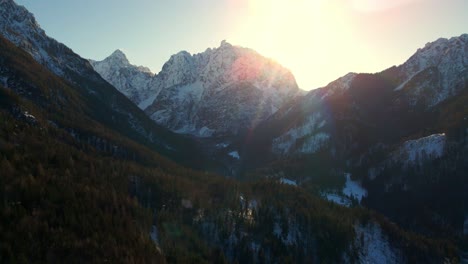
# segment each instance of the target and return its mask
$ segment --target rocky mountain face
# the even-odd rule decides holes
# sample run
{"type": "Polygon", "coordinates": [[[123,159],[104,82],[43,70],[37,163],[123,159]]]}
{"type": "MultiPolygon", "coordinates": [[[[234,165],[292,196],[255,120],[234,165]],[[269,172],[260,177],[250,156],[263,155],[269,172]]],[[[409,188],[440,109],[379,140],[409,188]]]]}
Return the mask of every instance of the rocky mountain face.
{"type": "Polygon", "coordinates": [[[427,107],[432,107],[447,99],[458,94],[465,86],[468,81],[468,33],[460,36],[449,39],[442,38],[430,43],[427,43],[424,48],[419,49],[409,60],[396,68],[396,75],[400,83],[394,90],[403,90],[411,105],[415,105],[419,103],[423,104],[427,107]]]}
{"type": "Polygon", "coordinates": [[[89,72],[91,69],[89,64],[77,55],[69,48],[53,39],[48,37],[44,31],[39,25],[33,15],[27,9],[22,6],[17,5],[13,0],[0,0],[0,31],[4,37],[33,56],[36,61],[45,66],[54,73],[60,76],[71,78],[71,73],[79,74],[89,72]]]}
{"type": "Polygon", "coordinates": [[[194,135],[200,137],[208,137],[214,135],[235,135],[255,126],[270,116],[286,102],[301,94],[293,76],[289,71],[277,63],[264,57],[252,50],[234,46],[224,41],[218,48],[208,49],[204,52],[193,55],[183,51],[172,56],[164,65],[160,73],[154,76],[150,82],[135,79],[142,75],[142,70],[114,59],[115,54],[111,56],[102,62],[93,62],[96,71],[107,80],[128,96],[156,122],[178,133],[194,135]],[[134,74],[122,74],[122,71],[131,70],[134,74]],[[136,94],[131,95],[131,91],[136,94]]]}
{"type": "Polygon", "coordinates": [[[97,61],[89,60],[94,69],[106,80],[132,101],[138,105],[142,101],[150,96],[150,84],[154,75],[148,68],[141,66],[137,66],[130,64],[125,54],[121,50],[117,50],[102,61],[97,61]]]}

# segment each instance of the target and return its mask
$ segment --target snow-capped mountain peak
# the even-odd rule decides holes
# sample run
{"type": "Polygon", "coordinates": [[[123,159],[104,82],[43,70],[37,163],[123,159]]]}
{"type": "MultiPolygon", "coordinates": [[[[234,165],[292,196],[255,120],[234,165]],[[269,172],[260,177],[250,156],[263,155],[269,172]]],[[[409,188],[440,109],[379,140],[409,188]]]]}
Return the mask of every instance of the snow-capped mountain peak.
{"type": "Polygon", "coordinates": [[[91,64],[94,68],[101,76],[115,87],[122,93],[131,99],[134,103],[138,104],[146,98],[150,92],[150,84],[154,75],[147,67],[132,65],[123,51],[118,49],[102,61],[96,61],[90,60],[91,64]]]}
{"type": "Polygon", "coordinates": [[[445,67],[447,63],[455,64],[456,67],[468,65],[468,34],[464,34],[458,37],[453,37],[449,39],[444,38],[440,38],[436,41],[427,43],[423,48],[419,48],[415,54],[402,65],[408,70],[408,74],[412,75],[428,67],[435,66],[441,66],[445,67]]]}
{"type": "Polygon", "coordinates": [[[421,48],[403,64],[398,67],[399,77],[402,81],[395,89],[395,91],[405,90],[411,99],[410,101],[414,104],[424,99],[426,104],[429,108],[437,104],[454,95],[463,88],[468,80],[468,33],[457,37],[453,37],[449,39],[441,38],[433,42],[428,43],[422,48],[421,48]]]}
{"type": "Polygon", "coordinates": [[[218,48],[208,49],[204,52],[192,55],[184,50],[172,56],[152,82],[157,91],[161,91],[157,98],[145,110],[155,121],[177,132],[198,135],[203,131],[211,131],[216,134],[234,133],[252,126],[265,119],[277,110],[287,100],[297,95],[299,90],[292,74],[286,69],[280,65],[250,49],[232,45],[223,40],[218,48]]]}
{"type": "Polygon", "coordinates": [[[281,107],[283,103],[300,93],[293,75],[286,69],[277,63],[262,56],[253,50],[232,45],[223,39],[219,47],[209,48],[204,52],[193,55],[186,51],[181,51],[171,56],[158,74],[148,79],[134,80],[144,72],[127,62],[125,54],[119,50],[101,62],[92,62],[95,69],[103,78],[107,80],[128,96],[155,121],[179,133],[187,133],[199,136],[206,136],[218,133],[223,134],[235,133],[240,130],[250,127],[265,119],[281,107]],[[134,74],[123,74],[123,69],[134,72],[134,74]],[[122,75],[128,76],[123,79],[122,75]]]}
{"type": "Polygon", "coordinates": [[[119,49],[116,49],[111,55],[104,60],[106,60],[113,63],[119,64],[123,66],[129,66],[130,64],[130,63],[127,57],[123,51],[119,49]]]}

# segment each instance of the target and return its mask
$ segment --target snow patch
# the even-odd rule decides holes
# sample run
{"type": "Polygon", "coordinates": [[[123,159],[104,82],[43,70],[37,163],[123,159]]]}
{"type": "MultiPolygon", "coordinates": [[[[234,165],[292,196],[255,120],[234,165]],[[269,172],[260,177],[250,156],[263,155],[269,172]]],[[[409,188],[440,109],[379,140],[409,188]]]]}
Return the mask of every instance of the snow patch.
{"type": "Polygon", "coordinates": [[[359,263],[372,263],[377,264],[396,263],[400,263],[402,259],[401,254],[398,250],[392,247],[389,242],[388,238],[382,231],[379,225],[375,223],[371,223],[366,226],[362,226],[360,225],[355,227],[356,235],[356,245],[361,245],[359,252],[359,263]]]}
{"type": "Polygon", "coordinates": [[[35,116],[34,116],[28,113],[30,112],[26,111],[22,114],[27,118],[35,120],[36,119],[35,116]]]}
{"type": "Polygon", "coordinates": [[[199,137],[211,137],[215,131],[216,130],[210,129],[209,128],[205,126],[201,128],[198,133],[199,137]]]}
{"type": "Polygon", "coordinates": [[[215,145],[216,147],[217,148],[221,148],[219,149],[224,148],[225,148],[229,146],[229,144],[227,143],[219,143],[215,145]]]}
{"type": "Polygon", "coordinates": [[[402,164],[405,167],[416,165],[424,161],[430,161],[442,157],[444,154],[446,143],[446,136],[443,132],[439,134],[434,134],[429,136],[407,141],[405,142],[384,161],[376,167],[370,168],[368,170],[368,175],[369,179],[373,180],[380,175],[387,165],[397,162],[402,164]]]}
{"type": "Polygon", "coordinates": [[[326,133],[320,132],[315,134],[316,130],[323,128],[325,126],[326,122],[320,112],[317,112],[307,118],[304,123],[300,126],[291,129],[281,136],[274,139],[272,149],[274,153],[281,154],[289,154],[292,150],[296,143],[300,139],[307,138],[304,142],[302,146],[298,150],[299,152],[304,153],[313,153],[320,149],[328,140],[331,137],[326,133]]]}
{"type": "Polygon", "coordinates": [[[157,228],[154,224],[151,229],[150,236],[151,240],[157,245],[159,245],[158,234],[157,228]]]}
{"type": "MultiPolygon", "coordinates": [[[[195,129],[192,125],[188,124],[185,124],[185,125],[173,131],[176,133],[181,134],[190,134],[194,133],[195,129]]],[[[165,111],[167,110],[162,110],[165,111]]],[[[197,132],[196,134],[198,134],[197,132]]]]}
{"type": "Polygon", "coordinates": [[[428,160],[432,160],[440,157],[443,155],[446,143],[446,137],[444,133],[439,134],[435,134],[425,137],[413,140],[406,141],[393,155],[394,160],[401,161],[405,163],[406,165],[410,165],[421,161],[428,160]]]}
{"type": "Polygon", "coordinates": [[[361,185],[361,184],[351,179],[351,174],[347,173],[345,174],[346,178],[346,181],[345,186],[342,191],[348,197],[357,199],[360,203],[362,199],[362,198],[367,196],[367,191],[361,185]]]}
{"type": "Polygon", "coordinates": [[[228,155],[234,158],[239,160],[240,159],[240,155],[239,155],[238,151],[233,151],[229,153],[228,154],[228,155]]]}
{"type": "Polygon", "coordinates": [[[344,196],[336,193],[322,193],[322,197],[323,195],[327,200],[342,206],[350,207],[351,205],[351,200],[344,196]]]}
{"type": "Polygon", "coordinates": [[[297,182],[296,181],[285,178],[281,178],[280,181],[281,184],[284,184],[293,186],[297,186],[297,182]]]}
{"type": "Polygon", "coordinates": [[[326,198],[327,200],[343,206],[350,207],[352,204],[352,199],[356,199],[360,204],[362,199],[362,198],[367,196],[367,190],[361,186],[361,184],[357,182],[352,180],[349,173],[345,173],[346,181],[345,185],[341,191],[341,193],[334,191],[335,192],[326,191],[321,193],[322,197],[326,198]]]}

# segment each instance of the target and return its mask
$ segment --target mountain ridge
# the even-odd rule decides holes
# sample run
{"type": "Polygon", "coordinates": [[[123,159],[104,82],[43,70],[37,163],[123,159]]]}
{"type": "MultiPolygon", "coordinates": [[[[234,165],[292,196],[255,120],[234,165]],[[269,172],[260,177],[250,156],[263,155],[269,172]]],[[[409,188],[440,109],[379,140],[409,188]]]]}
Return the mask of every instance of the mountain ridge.
{"type": "MultiPolygon", "coordinates": [[[[186,51],[181,51],[171,56],[163,66],[161,71],[152,78],[148,87],[143,90],[149,91],[143,100],[132,100],[142,108],[155,121],[179,133],[185,133],[203,137],[213,133],[224,134],[234,129],[233,134],[238,130],[226,124],[228,121],[241,123],[244,130],[266,118],[279,108],[283,102],[301,93],[291,72],[280,65],[250,49],[234,46],[223,39],[219,47],[206,49],[206,51],[192,55],[186,51]],[[250,111],[242,111],[241,100],[236,103],[240,105],[231,105],[228,112],[214,101],[224,100],[225,104],[229,105],[232,103],[221,97],[230,97],[235,98],[240,96],[245,100],[250,100],[248,104],[242,104],[250,111]],[[238,86],[250,91],[248,98],[241,96],[237,90],[238,86]],[[206,122],[206,119],[218,120],[216,124],[212,122],[206,122]],[[192,108],[190,112],[184,111],[190,104],[192,108]],[[254,114],[261,119],[254,120],[254,114]],[[218,113],[225,110],[223,114],[218,113]],[[237,116],[232,114],[237,112],[237,116]],[[226,122],[222,122],[224,118],[226,122]]],[[[96,69],[106,79],[111,82],[117,83],[108,70],[97,67],[103,61],[94,64],[96,69]]]]}

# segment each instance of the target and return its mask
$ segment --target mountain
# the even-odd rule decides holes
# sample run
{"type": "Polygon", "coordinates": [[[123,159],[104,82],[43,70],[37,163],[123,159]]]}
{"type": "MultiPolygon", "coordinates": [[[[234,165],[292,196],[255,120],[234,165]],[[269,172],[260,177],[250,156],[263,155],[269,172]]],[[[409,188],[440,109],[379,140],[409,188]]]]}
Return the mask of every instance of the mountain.
{"type": "Polygon", "coordinates": [[[185,51],[180,52],[172,56],[164,65],[160,73],[154,76],[148,86],[145,78],[140,78],[142,70],[130,65],[125,60],[118,60],[115,53],[102,62],[93,62],[94,68],[103,77],[128,96],[156,122],[178,133],[194,135],[198,137],[205,137],[225,135],[236,135],[254,127],[260,122],[266,119],[286,102],[301,94],[291,72],[270,59],[264,57],[250,49],[234,46],[223,40],[219,48],[208,49],[204,52],[192,55],[185,51]],[[131,74],[121,73],[125,71],[133,72],[131,74]],[[142,92],[144,96],[136,96],[142,92]]]}
{"type": "MultiPolygon", "coordinates": [[[[110,129],[114,129],[124,136],[141,143],[151,146],[156,150],[180,161],[185,160],[189,165],[200,164],[200,161],[192,162],[193,158],[192,152],[196,152],[194,144],[188,138],[183,138],[154,123],[137,107],[127,98],[95,72],[88,60],[82,58],[66,46],[47,36],[45,32],[40,27],[33,15],[23,7],[18,5],[13,0],[1,0],[0,5],[0,32],[4,37],[29,54],[39,63],[58,76],[64,79],[73,90],[82,99],[82,103],[76,106],[81,111],[85,111],[89,118],[110,129]]],[[[59,124],[74,129],[78,133],[87,133],[64,118],[59,124]]],[[[8,72],[4,72],[1,77],[9,88],[10,87],[8,72]]],[[[75,110],[69,102],[63,102],[62,108],[70,107],[70,112],[75,110]]],[[[55,94],[53,98],[63,99],[63,94],[55,94]]]]}
{"type": "MultiPolygon", "coordinates": [[[[403,113],[408,110],[412,119],[418,113],[424,113],[432,110],[445,101],[454,98],[462,93],[468,82],[468,34],[448,39],[440,39],[432,43],[428,43],[423,49],[419,49],[410,59],[400,66],[390,68],[378,74],[360,74],[350,73],[342,77],[323,88],[312,91],[297,101],[286,106],[273,116],[268,122],[272,123],[277,122],[281,123],[281,128],[291,128],[278,132],[273,140],[272,151],[281,155],[290,155],[296,153],[305,153],[312,154],[330,142],[337,142],[334,134],[342,133],[344,137],[351,137],[356,134],[348,128],[338,129],[336,126],[352,120],[363,124],[347,124],[356,128],[367,129],[363,125],[372,127],[368,129],[382,129],[374,132],[380,139],[387,138],[384,126],[395,128],[396,136],[388,135],[398,140],[409,135],[422,127],[409,128],[413,125],[401,123],[409,115],[403,113]]],[[[354,144],[351,139],[341,144],[349,146],[354,144]]]]}
{"type": "Polygon", "coordinates": [[[458,37],[454,37],[450,39],[441,38],[436,41],[426,44],[424,48],[420,49],[407,61],[395,69],[400,83],[394,90],[403,90],[410,104],[415,105],[419,103],[423,103],[428,107],[432,107],[449,98],[457,95],[465,86],[467,82],[468,70],[468,33],[458,37]]]}
{"type": "Polygon", "coordinates": [[[102,61],[97,61],[89,60],[94,69],[106,80],[137,105],[142,101],[150,96],[151,96],[150,84],[154,74],[147,68],[130,64],[125,54],[121,50],[117,50],[102,61]]]}
{"type": "Polygon", "coordinates": [[[286,105],[261,124],[243,144],[242,149],[244,177],[280,177],[289,178],[305,188],[319,185],[319,189],[327,193],[327,187],[339,191],[344,181],[343,172],[349,173],[364,186],[369,194],[362,201],[364,205],[382,212],[404,227],[429,235],[445,235],[456,236],[463,232],[463,226],[468,210],[463,204],[467,202],[468,179],[464,173],[467,169],[468,108],[466,103],[468,92],[468,34],[448,39],[440,39],[426,45],[404,63],[375,74],[350,73],[322,88],[314,90],[286,105]]]}

